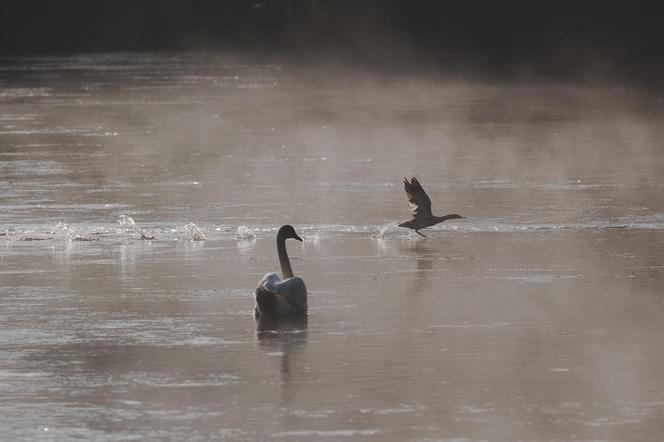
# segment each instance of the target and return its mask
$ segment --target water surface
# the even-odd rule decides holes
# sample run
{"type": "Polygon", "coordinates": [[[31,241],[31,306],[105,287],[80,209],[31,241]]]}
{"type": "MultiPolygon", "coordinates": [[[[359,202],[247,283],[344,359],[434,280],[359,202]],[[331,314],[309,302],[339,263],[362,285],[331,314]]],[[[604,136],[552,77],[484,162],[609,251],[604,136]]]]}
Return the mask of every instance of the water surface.
{"type": "Polygon", "coordinates": [[[624,86],[525,81],[501,83],[453,78],[403,78],[275,65],[249,65],[211,54],[111,55],[1,60],[0,67],[0,392],[0,430],[10,440],[266,440],[659,440],[664,430],[664,297],[664,215],[663,96],[624,86]],[[310,291],[310,314],[306,321],[255,323],[252,292],[262,275],[279,269],[273,240],[279,225],[293,223],[305,242],[289,244],[295,272],[305,278],[310,291]],[[426,240],[395,226],[409,216],[400,177],[417,175],[431,196],[436,214],[459,213],[469,218],[429,228],[426,240]]]}

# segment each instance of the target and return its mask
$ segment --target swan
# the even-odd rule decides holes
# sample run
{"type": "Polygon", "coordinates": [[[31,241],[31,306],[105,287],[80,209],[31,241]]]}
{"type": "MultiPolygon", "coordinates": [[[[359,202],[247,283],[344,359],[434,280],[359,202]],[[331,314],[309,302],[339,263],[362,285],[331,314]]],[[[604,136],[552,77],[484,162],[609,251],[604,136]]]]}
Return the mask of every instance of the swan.
{"type": "Polygon", "coordinates": [[[269,273],[262,278],[255,292],[255,317],[276,317],[307,313],[307,291],[306,286],[302,278],[294,276],[286,249],[286,239],[291,238],[302,241],[291,225],[283,225],[277,233],[277,250],[283,276],[282,281],[276,273],[269,273]]]}
{"type": "Polygon", "coordinates": [[[431,209],[431,202],[428,196],[417,179],[413,177],[410,182],[404,177],[405,190],[411,207],[412,219],[402,223],[398,226],[413,229],[419,235],[426,238],[427,237],[423,234],[418,231],[424,228],[429,227],[450,219],[460,219],[465,217],[455,214],[451,214],[440,217],[432,214],[431,209]]]}

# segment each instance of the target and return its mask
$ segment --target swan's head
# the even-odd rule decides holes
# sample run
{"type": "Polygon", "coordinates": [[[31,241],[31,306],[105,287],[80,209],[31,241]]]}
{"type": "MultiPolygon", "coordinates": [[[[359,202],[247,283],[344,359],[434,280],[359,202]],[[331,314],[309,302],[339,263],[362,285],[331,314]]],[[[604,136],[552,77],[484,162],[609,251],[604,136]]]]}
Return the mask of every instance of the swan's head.
{"type": "Polygon", "coordinates": [[[462,216],[457,214],[451,214],[446,216],[447,219],[461,219],[466,218],[462,216]]]}
{"type": "Polygon", "coordinates": [[[303,241],[302,240],[296,233],[294,228],[290,225],[284,225],[279,229],[278,234],[279,237],[283,237],[285,239],[291,238],[299,241],[303,241]]]}

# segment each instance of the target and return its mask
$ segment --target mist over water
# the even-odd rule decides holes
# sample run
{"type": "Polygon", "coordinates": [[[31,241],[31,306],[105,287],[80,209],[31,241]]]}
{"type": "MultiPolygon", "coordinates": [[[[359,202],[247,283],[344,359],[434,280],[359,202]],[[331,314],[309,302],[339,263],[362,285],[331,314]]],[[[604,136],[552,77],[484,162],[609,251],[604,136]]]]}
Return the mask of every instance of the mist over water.
{"type": "Polygon", "coordinates": [[[0,428],[10,440],[129,439],[338,440],[658,440],[664,431],[663,262],[664,202],[663,97],[660,93],[621,85],[528,79],[499,82],[450,76],[385,76],[348,69],[303,68],[288,64],[245,64],[238,59],[202,53],[158,55],[148,53],[2,59],[0,66],[0,342],[0,428]],[[310,313],[306,322],[257,324],[253,317],[253,290],[263,274],[279,270],[273,237],[281,224],[292,224],[305,241],[288,245],[294,271],[307,281],[310,313]],[[396,225],[410,217],[402,182],[403,176],[417,176],[432,199],[434,214],[458,213],[466,217],[425,230],[426,240],[396,225]]]}

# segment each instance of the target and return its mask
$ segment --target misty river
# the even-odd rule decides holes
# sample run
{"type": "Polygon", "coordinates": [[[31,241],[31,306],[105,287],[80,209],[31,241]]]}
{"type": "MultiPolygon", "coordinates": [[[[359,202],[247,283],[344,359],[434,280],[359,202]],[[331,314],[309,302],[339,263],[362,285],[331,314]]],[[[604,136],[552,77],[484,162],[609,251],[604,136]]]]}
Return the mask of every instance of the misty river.
{"type": "Polygon", "coordinates": [[[10,58],[0,59],[0,439],[13,440],[357,440],[432,441],[521,440],[660,440],[664,431],[664,291],[664,95],[629,85],[529,78],[506,80],[403,74],[385,75],[342,68],[249,63],[230,57],[202,53],[10,58]],[[263,274],[279,271],[274,235],[282,224],[292,224],[305,241],[287,243],[295,274],[304,278],[309,289],[309,316],[301,320],[258,325],[253,316],[253,292],[263,274]],[[458,213],[466,217],[425,229],[426,239],[396,225],[410,218],[402,177],[417,176],[431,198],[434,214],[458,213]]]}

